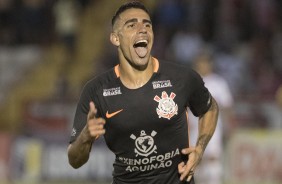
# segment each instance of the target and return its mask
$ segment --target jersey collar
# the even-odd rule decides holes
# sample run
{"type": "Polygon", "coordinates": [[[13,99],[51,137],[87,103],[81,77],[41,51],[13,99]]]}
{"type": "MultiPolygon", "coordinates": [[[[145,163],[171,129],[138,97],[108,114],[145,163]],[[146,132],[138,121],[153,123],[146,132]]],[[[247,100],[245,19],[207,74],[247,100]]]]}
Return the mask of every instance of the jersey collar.
{"type": "MultiPolygon", "coordinates": [[[[155,65],[154,66],[154,73],[157,73],[159,69],[159,63],[158,59],[157,59],[153,57],[152,58],[155,65]]],[[[114,67],[114,71],[118,79],[120,77],[119,66],[119,64],[114,67]]]]}

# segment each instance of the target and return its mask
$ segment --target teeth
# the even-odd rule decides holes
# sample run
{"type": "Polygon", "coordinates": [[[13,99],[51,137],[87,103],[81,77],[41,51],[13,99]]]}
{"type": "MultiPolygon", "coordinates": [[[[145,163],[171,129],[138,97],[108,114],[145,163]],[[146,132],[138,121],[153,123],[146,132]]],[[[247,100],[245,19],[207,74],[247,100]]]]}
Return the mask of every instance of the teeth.
{"type": "Polygon", "coordinates": [[[134,44],[142,43],[146,43],[147,45],[148,41],[146,40],[140,40],[138,41],[134,44]]]}

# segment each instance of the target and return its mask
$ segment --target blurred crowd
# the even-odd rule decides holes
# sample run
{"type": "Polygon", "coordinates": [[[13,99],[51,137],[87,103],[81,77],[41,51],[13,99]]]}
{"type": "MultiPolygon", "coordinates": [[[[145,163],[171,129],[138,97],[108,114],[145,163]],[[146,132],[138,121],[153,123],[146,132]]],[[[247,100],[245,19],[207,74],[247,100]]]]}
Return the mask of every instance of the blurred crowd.
{"type": "MultiPolygon", "coordinates": [[[[157,2],[152,11],[153,27],[155,35],[155,39],[153,55],[160,58],[194,67],[198,57],[205,53],[209,53],[213,68],[213,72],[225,79],[231,92],[234,102],[232,109],[236,111],[232,121],[240,127],[263,128],[282,128],[281,105],[277,102],[281,95],[279,88],[282,84],[282,41],[282,2],[278,0],[168,0],[163,0],[157,2]]],[[[108,48],[104,55],[103,62],[104,68],[108,68],[116,63],[115,58],[108,48]]],[[[231,129],[234,128],[232,124],[231,129]]]]}
{"type": "Polygon", "coordinates": [[[13,46],[29,44],[37,44],[44,45],[49,44],[53,42],[58,38],[62,36],[65,41],[71,44],[73,38],[71,38],[72,34],[74,33],[76,28],[75,21],[79,16],[79,13],[89,4],[89,0],[17,0],[0,0],[0,44],[2,45],[13,46]]]}
{"type": "Polygon", "coordinates": [[[257,1],[235,0],[216,1],[208,0],[192,0],[188,1],[182,0],[165,0],[159,2],[154,13],[155,30],[157,39],[157,55],[184,63],[191,64],[202,49],[207,47],[212,50],[213,54],[215,71],[226,79],[235,97],[255,96],[272,99],[278,88],[281,83],[282,77],[282,58],[281,54],[282,48],[282,18],[281,9],[282,5],[281,1],[275,0],[255,0],[257,1]]]}
{"type": "MultiPolygon", "coordinates": [[[[273,99],[278,88],[281,83],[282,59],[281,53],[282,49],[282,15],[281,11],[282,5],[281,1],[277,0],[258,0],[254,1],[238,0],[163,0],[157,2],[151,12],[153,17],[155,36],[155,46],[154,55],[158,57],[180,62],[189,65],[191,65],[195,57],[200,53],[203,48],[208,48],[212,50],[213,54],[215,71],[227,80],[232,92],[235,97],[255,96],[261,98],[273,99]]],[[[0,45],[41,44],[47,44],[60,38],[72,51],[75,43],[77,24],[76,22],[81,12],[86,8],[90,0],[0,0],[0,45]]]]}
{"type": "MultiPolygon", "coordinates": [[[[235,102],[239,107],[236,118],[239,122],[249,121],[248,126],[281,128],[281,105],[279,101],[281,94],[282,76],[282,11],[282,2],[278,0],[173,0],[162,0],[156,2],[151,8],[152,21],[154,25],[155,43],[153,54],[156,57],[184,64],[193,67],[198,57],[204,53],[208,52],[212,61],[213,72],[224,78],[227,83],[235,102]],[[248,115],[240,111],[241,105],[248,110],[248,115]]],[[[43,47],[59,42],[63,43],[69,52],[70,58],[75,51],[80,16],[90,4],[96,2],[87,0],[0,0],[0,47],[12,47],[22,45],[36,45],[43,47]]],[[[108,47],[102,55],[100,65],[95,67],[93,73],[98,73],[116,64],[114,48],[108,47]]]]}
{"type": "MultiPolygon", "coordinates": [[[[155,41],[152,56],[174,62],[178,62],[192,67],[200,73],[208,86],[212,86],[214,95],[220,106],[222,115],[220,122],[219,142],[226,138],[235,127],[256,127],[274,129],[282,129],[282,26],[282,0],[158,0],[150,7],[155,35],[155,41]]],[[[14,47],[26,45],[36,45],[40,48],[45,48],[59,42],[65,45],[70,54],[75,53],[80,16],[93,1],[89,0],[0,0],[0,49],[4,47],[14,47]]],[[[95,66],[93,73],[99,73],[117,64],[116,55],[114,47],[106,47],[111,43],[107,43],[100,60],[100,64],[95,66]]],[[[213,149],[219,151],[213,155],[220,155],[222,143],[213,144],[220,147],[213,149]]],[[[68,86],[59,82],[60,87],[68,86]]],[[[100,17],[92,17],[97,20],[100,17]]],[[[105,27],[106,33],[109,28],[105,27]]],[[[77,95],[72,98],[77,99],[77,95]]]]}

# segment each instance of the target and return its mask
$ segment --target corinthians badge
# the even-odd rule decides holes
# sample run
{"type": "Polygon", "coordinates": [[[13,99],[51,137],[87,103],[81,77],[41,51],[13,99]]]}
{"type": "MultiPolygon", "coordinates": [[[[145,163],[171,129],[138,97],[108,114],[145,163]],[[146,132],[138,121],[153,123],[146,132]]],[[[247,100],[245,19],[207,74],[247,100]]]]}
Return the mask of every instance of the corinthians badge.
{"type": "Polygon", "coordinates": [[[164,117],[162,118],[167,118],[169,120],[175,115],[177,115],[178,111],[178,107],[173,100],[175,98],[176,94],[172,92],[168,97],[168,95],[164,90],[162,93],[161,99],[160,97],[156,95],[154,98],[155,101],[159,103],[158,108],[157,106],[156,111],[159,116],[159,118],[164,117]]]}

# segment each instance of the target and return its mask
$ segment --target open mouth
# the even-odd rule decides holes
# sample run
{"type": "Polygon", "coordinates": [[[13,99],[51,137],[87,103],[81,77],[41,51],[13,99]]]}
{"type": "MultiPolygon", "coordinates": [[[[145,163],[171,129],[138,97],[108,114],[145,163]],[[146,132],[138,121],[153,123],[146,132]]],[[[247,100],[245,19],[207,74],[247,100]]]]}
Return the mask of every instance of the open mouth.
{"type": "Polygon", "coordinates": [[[145,57],[148,51],[147,44],[148,46],[148,41],[146,40],[140,40],[136,42],[135,42],[133,46],[138,56],[143,58],[144,57],[145,57]]]}
{"type": "Polygon", "coordinates": [[[139,40],[141,41],[137,41],[134,45],[134,48],[141,47],[147,47],[148,43],[148,41],[146,40],[139,40]]]}

